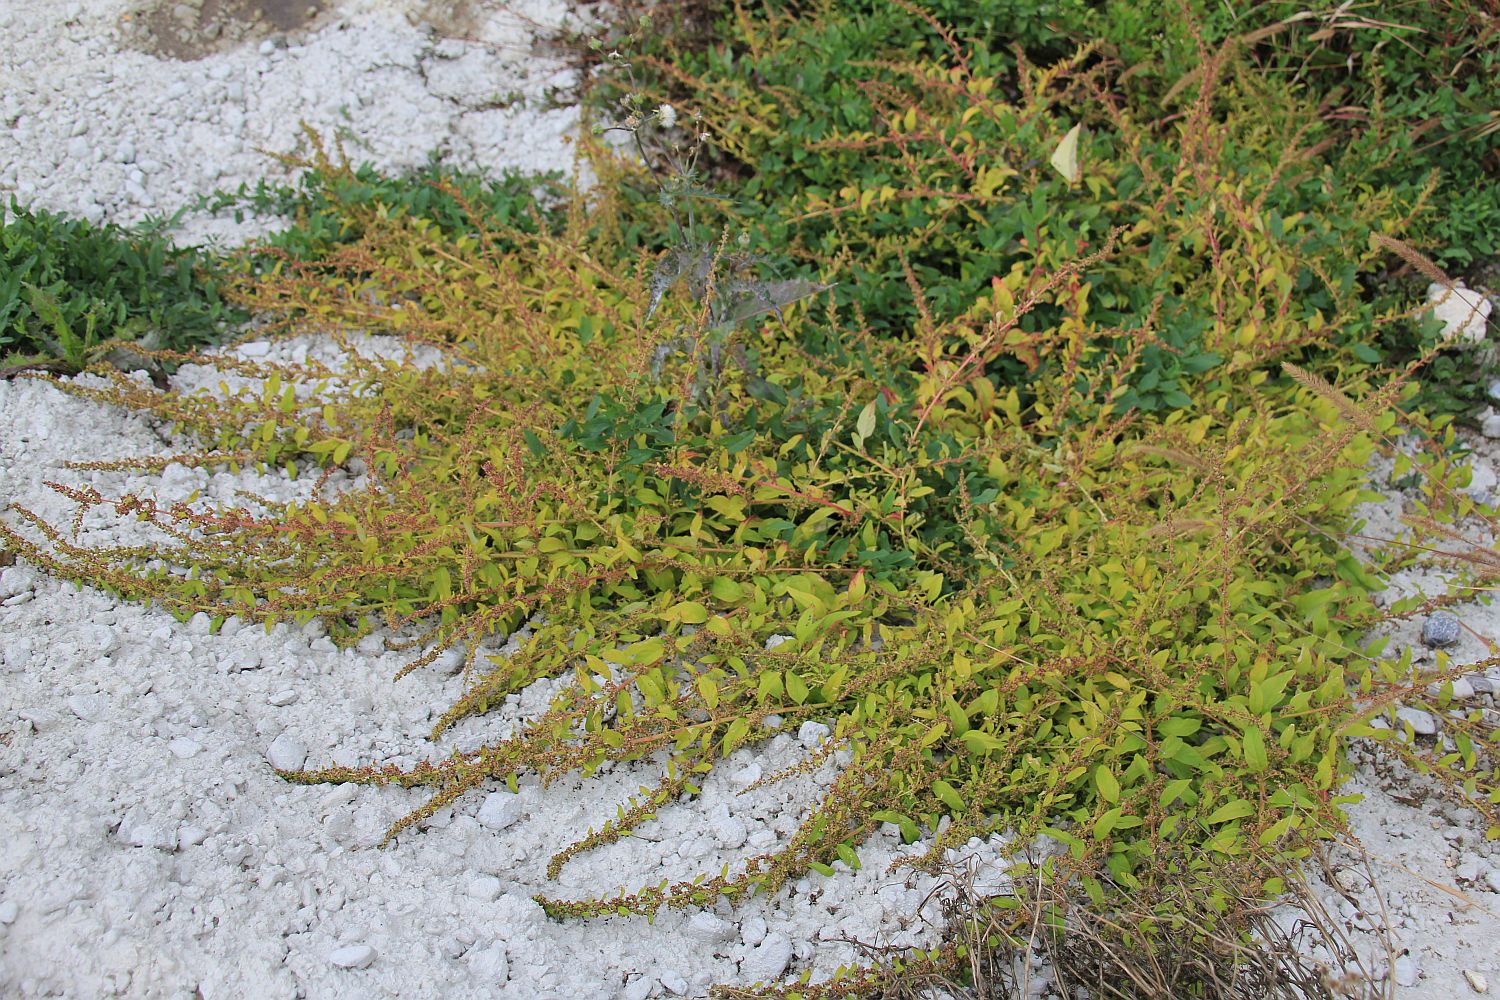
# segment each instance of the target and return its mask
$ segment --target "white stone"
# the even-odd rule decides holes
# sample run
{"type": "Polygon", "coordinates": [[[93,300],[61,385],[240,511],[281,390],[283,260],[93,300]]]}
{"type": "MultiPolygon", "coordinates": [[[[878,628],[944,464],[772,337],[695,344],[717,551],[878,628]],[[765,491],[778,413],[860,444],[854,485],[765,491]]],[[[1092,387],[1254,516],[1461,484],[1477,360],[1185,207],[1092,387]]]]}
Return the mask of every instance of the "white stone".
{"type": "Polygon", "coordinates": [[[710,912],[700,911],[693,914],[688,920],[687,934],[707,944],[718,944],[729,941],[734,935],[735,928],[727,921],[710,912]]]}
{"type": "Polygon", "coordinates": [[[763,775],[763,770],[759,762],[753,762],[747,766],[731,774],[731,780],[734,784],[742,786],[749,786],[760,780],[763,775]]]}
{"type": "Polygon", "coordinates": [[[1435,283],[1429,285],[1427,293],[1428,301],[1434,315],[1443,325],[1441,336],[1444,341],[1457,339],[1467,344],[1476,344],[1485,340],[1487,321],[1493,306],[1481,292],[1468,289],[1459,281],[1451,288],[1435,283]]]}
{"type": "Polygon", "coordinates": [[[299,740],[287,733],[282,733],[269,745],[266,756],[272,767],[279,771],[296,771],[302,769],[307,757],[307,749],[299,740]]]}
{"type": "Polygon", "coordinates": [[[354,944],[339,948],[330,953],[328,957],[329,963],[337,968],[350,969],[361,969],[370,965],[376,957],[376,950],[368,944],[354,944]]]}
{"type": "Polygon", "coordinates": [[[508,828],[520,819],[522,814],[522,805],[518,796],[508,791],[500,791],[489,794],[480,807],[475,817],[479,824],[489,829],[498,831],[508,828]]]}
{"type": "Polygon", "coordinates": [[[762,851],[767,850],[776,843],[776,834],[769,829],[761,828],[749,834],[747,841],[751,848],[762,851]]]}
{"type": "Polygon", "coordinates": [[[33,590],[37,581],[36,572],[28,567],[20,566],[12,566],[0,571],[0,593],[11,594],[33,590]]]}
{"type": "Polygon", "coordinates": [[[1418,735],[1434,735],[1437,731],[1437,720],[1429,713],[1402,705],[1396,712],[1398,719],[1410,724],[1414,733],[1418,735]]]}
{"type": "Polygon", "coordinates": [[[710,817],[710,827],[717,845],[722,848],[733,849],[743,846],[747,840],[748,832],[745,823],[724,810],[710,817]]]}
{"type": "Polygon", "coordinates": [[[75,695],[67,698],[65,704],[72,713],[82,721],[94,721],[100,716],[108,704],[108,699],[101,695],[75,695]]]}
{"type": "Polygon", "coordinates": [[[233,673],[260,669],[264,666],[261,653],[253,650],[240,650],[232,653],[224,660],[226,672],[233,673]]]}
{"type": "Polygon", "coordinates": [[[131,846],[154,849],[169,852],[174,851],[178,845],[178,837],[176,831],[160,824],[148,823],[141,823],[121,830],[121,838],[131,846]]]}
{"type": "Polygon", "coordinates": [[[658,979],[664,990],[668,993],[675,996],[686,996],[689,990],[688,982],[684,977],[674,971],[668,971],[661,974],[658,979]]]}
{"type": "Polygon", "coordinates": [[[269,704],[275,707],[285,707],[297,702],[299,695],[295,689],[288,688],[277,692],[269,696],[267,700],[269,704]]]}
{"type": "Polygon", "coordinates": [[[187,737],[177,737],[168,744],[169,749],[174,756],[180,759],[190,759],[202,750],[202,745],[187,737]]]}
{"type": "Polygon", "coordinates": [[[505,985],[509,977],[509,966],[505,943],[497,942],[485,949],[470,953],[467,960],[470,968],[474,975],[487,985],[496,987],[505,985]]]}
{"type": "Polygon", "coordinates": [[[763,941],[749,952],[740,964],[741,977],[748,982],[760,982],[765,983],[779,980],[784,973],[792,957],[792,944],[789,938],[779,932],[774,932],[767,935],[763,941]]]}
{"type": "Polygon", "coordinates": [[[492,902],[500,896],[503,887],[500,879],[493,875],[479,875],[471,878],[467,884],[468,895],[483,902],[492,902]]]}
{"type": "Polygon", "coordinates": [[[830,735],[831,731],[827,725],[813,721],[807,721],[802,724],[798,731],[798,739],[804,747],[811,749],[816,748],[830,735]]]}
{"type": "Polygon", "coordinates": [[[1405,987],[1411,987],[1416,985],[1420,976],[1420,968],[1416,959],[1409,955],[1402,955],[1395,960],[1393,969],[1395,982],[1399,985],[1405,987]]]}
{"type": "Polygon", "coordinates": [[[0,925],[8,926],[16,921],[19,915],[19,908],[17,903],[8,900],[0,904],[0,925]]]}
{"type": "Polygon", "coordinates": [[[58,727],[62,721],[60,716],[46,709],[22,709],[17,713],[20,720],[29,723],[34,731],[39,733],[49,731],[58,727]]]}
{"type": "Polygon", "coordinates": [[[740,932],[742,941],[747,945],[753,947],[759,945],[765,938],[768,932],[768,927],[765,919],[757,915],[753,915],[741,921],[740,932]]]}

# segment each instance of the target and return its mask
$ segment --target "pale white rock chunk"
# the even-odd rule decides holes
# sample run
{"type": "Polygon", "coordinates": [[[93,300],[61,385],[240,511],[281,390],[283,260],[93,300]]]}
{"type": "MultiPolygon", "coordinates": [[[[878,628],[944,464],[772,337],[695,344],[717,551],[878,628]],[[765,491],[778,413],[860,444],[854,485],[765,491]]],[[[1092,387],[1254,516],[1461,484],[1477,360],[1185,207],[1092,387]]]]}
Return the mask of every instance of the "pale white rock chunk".
{"type": "Polygon", "coordinates": [[[746,767],[735,772],[730,778],[733,783],[740,786],[749,786],[760,780],[763,775],[763,770],[759,762],[753,762],[746,767]]]}
{"type": "Polygon", "coordinates": [[[108,699],[103,695],[74,695],[66,699],[66,705],[75,716],[84,721],[94,721],[101,715],[108,704],[108,699]]]}
{"type": "Polygon", "coordinates": [[[807,721],[802,724],[798,732],[798,739],[804,747],[811,749],[815,748],[828,738],[831,732],[829,726],[813,721],[807,721]]]}
{"type": "Polygon", "coordinates": [[[710,828],[714,838],[719,847],[729,849],[741,847],[747,840],[748,832],[744,822],[730,815],[726,809],[722,809],[710,816],[710,828]]]}
{"type": "Polygon", "coordinates": [[[272,767],[280,771],[295,771],[302,769],[307,757],[307,749],[302,743],[288,733],[283,733],[272,742],[267,751],[267,758],[272,767]]]}
{"type": "Polygon", "coordinates": [[[176,831],[162,825],[150,823],[140,823],[122,829],[121,836],[124,841],[132,846],[170,852],[178,848],[178,837],[176,831]]]}
{"type": "Polygon", "coordinates": [[[169,749],[174,756],[180,759],[189,759],[201,751],[202,747],[198,742],[186,737],[177,737],[168,744],[169,749]]]}
{"type": "Polygon", "coordinates": [[[1459,340],[1467,344],[1478,344],[1485,339],[1488,318],[1492,310],[1492,305],[1483,293],[1466,288],[1461,281],[1450,287],[1437,283],[1429,284],[1427,296],[1433,315],[1444,324],[1441,334],[1443,341],[1459,340]]]}
{"type": "Polygon", "coordinates": [[[1397,984],[1404,987],[1411,987],[1416,985],[1420,976],[1420,968],[1416,959],[1409,955],[1404,955],[1397,958],[1394,963],[1393,972],[1394,979],[1397,984]]]}
{"type": "Polygon", "coordinates": [[[475,817],[480,825],[495,831],[503,830],[511,826],[521,818],[522,806],[518,796],[508,791],[498,791],[487,796],[475,817]]]}
{"type": "Polygon", "coordinates": [[[753,915],[743,920],[740,927],[741,939],[747,945],[753,947],[759,945],[766,937],[768,929],[765,919],[757,915],[753,915]]]}
{"type": "Polygon", "coordinates": [[[506,948],[503,942],[496,942],[487,948],[476,952],[471,952],[468,958],[468,964],[475,976],[488,985],[495,986],[505,985],[509,978],[509,967],[506,948]]]}
{"type": "Polygon", "coordinates": [[[499,897],[502,891],[502,884],[499,878],[492,875],[478,875],[468,880],[467,889],[469,896],[484,902],[492,902],[499,897]]]}
{"type": "Polygon", "coordinates": [[[687,929],[689,934],[707,944],[714,945],[729,941],[734,935],[735,927],[724,919],[706,911],[696,912],[689,920],[687,929]]]}
{"type": "Polygon", "coordinates": [[[374,948],[367,944],[354,944],[339,948],[330,953],[328,957],[329,963],[337,968],[350,969],[362,969],[367,967],[375,960],[376,952],[374,948]]]}
{"type": "Polygon", "coordinates": [[[784,973],[791,960],[793,950],[791,941],[787,936],[779,932],[774,932],[767,935],[763,941],[749,952],[740,965],[741,975],[746,982],[768,982],[779,980],[784,973]]]}
{"type": "Polygon", "coordinates": [[[1404,706],[1396,710],[1398,719],[1410,724],[1414,733],[1418,735],[1434,735],[1437,731],[1437,721],[1430,713],[1404,706]]]}

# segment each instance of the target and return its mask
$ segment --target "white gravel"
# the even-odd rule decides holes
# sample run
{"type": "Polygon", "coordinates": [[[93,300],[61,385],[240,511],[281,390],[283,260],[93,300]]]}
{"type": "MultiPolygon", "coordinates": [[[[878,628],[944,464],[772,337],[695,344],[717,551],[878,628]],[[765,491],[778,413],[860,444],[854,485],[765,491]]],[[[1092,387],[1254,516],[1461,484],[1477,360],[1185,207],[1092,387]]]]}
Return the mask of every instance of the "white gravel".
{"type": "MultiPolygon", "coordinates": [[[[287,785],[271,769],[431,759],[494,737],[544,705],[554,687],[544,681],[437,746],[423,739],[433,720],[456,696],[461,679],[432,667],[392,683],[404,656],[371,641],[341,653],[316,625],[266,631],[229,622],[213,637],[203,616],[181,625],[163,613],[60,582],[23,565],[0,571],[0,628],[4,683],[0,685],[0,917],[0,993],[77,996],[290,997],[442,996],[589,997],[701,995],[715,982],[752,982],[807,968],[822,977],[859,956],[843,937],[879,944],[931,941],[937,908],[933,879],[886,871],[892,860],[926,849],[886,832],[863,847],[861,871],[807,876],[773,897],[705,912],[562,923],[547,920],[532,894],[580,897],[714,872],[786,842],[835,768],[747,793],[746,779],[793,765],[826,735],[813,726],[739,753],[709,777],[701,798],[665,809],[636,836],[573,861],[554,884],[543,877],[550,852],[614,815],[614,807],[657,776],[644,764],[543,789],[534,781],[469,797],[383,850],[375,846],[387,826],[422,800],[420,791],[287,785]]],[[[312,481],[173,467],[165,477],[65,470],[64,461],[163,451],[162,435],[147,419],[72,397],[40,381],[0,382],[0,497],[66,523],[72,506],[43,482],[85,480],[102,491],[214,502],[244,489],[281,499],[308,495],[312,481]]],[[[143,526],[101,514],[83,519],[84,542],[141,542],[153,537],[143,526]]],[[[294,340],[241,352],[271,358],[337,361],[332,344],[294,340]]],[[[953,862],[973,858],[997,890],[1005,885],[996,845],[975,842],[953,862]]],[[[173,378],[179,386],[213,387],[219,376],[206,366],[186,366],[173,378]]],[[[366,349],[396,350],[391,343],[363,341],[366,349]]]]}
{"type": "MultiPolygon", "coordinates": [[[[422,800],[421,792],[285,784],[271,768],[427,759],[479,744],[544,705],[552,689],[545,681],[436,746],[422,738],[461,681],[434,667],[392,684],[403,657],[374,640],[342,653],[314,626],[263,631],[229,622],[221,632],[42,575],[24,564],[0,572],[0,996],[594,998],[703,995],[713,982],[748,983],[811,969],[817,977],[859,957],[845,937],[880,945],[933,940],[934,881],[886,871],[890,862],[915,851],[886,830],[861,849],[862,870],[802,878],[774,897],[697,913],[554,923],[530,898],[537,891],[575,898],[714,871],[785,842],[834,768],[741,795],[748,784],[809,754],[830,734],[814,721],[733,758],[708,778],[701,798],[666,808],[636,836],[572,861],[557,884],[544,880],[546,860],[565,835],[599,825],[655,772],[623,767],[542,790],[535,782],[472,796],[381,850],[373,846],[390,823],[422,800]]],[[[551,89],[571,85],[569,70],[538,56],[533,32],[566,16],[560,0],[499,5],[345,0],[301,33],[268,35],[188,63],[131,49],[133,4],[124,0],[4,0],[0,23],[0,195],[101,220],[128,221],[167,212],[212,189],[284,174],[258,150],[295,149],[301,119],[324,132],[348,131],[352,156],[390,168],[423,164],[433,148],[461,167],[571,170],[576,110],[548,102],[551,89]],[[471,7],[461,41],[423,26],[437,8],[471,7]]],[[[1500,979],[1500,856],[1463,811],[1439,804],[1422,782],[1366,759],[1349,787],[1367,796],[1350,810],[1355,831],[1368,847],[1386,906],[1356,884],[1325,896],[1351,930],[1387,921],[1401,948],[1390,969],[1402,997],[1451,999],[1500,979]]],[[[229,502],[244,488],[281,500],[308,495],[312,482],[171,467],[160,477],[67,471],[64,461],[185,450],[147,419],[80,400],[42,383],[0,383],[0,504],[18,502],[59,523],[73,511],[44,481],[91,482],[103,491],[229,502]]],[[[1473,663],[1500,632],[1500,610],[1473,603],[1452,608],[1463,628],[1443,654],[1473,663]]],[[[337,361],[331,344],[311,340],[241,346],[245,358],[337,361]]],[[[155,539],[141,525],[96,514],[83,519],[84,540],[128,544],[155,539]]],[[[191,217],[180,238],[245,240],[257,227],[191,217]]],[[[972,842],[965,851],[990,892],[1006,888],[995,845],[972,842]]],[[[1494,706],[1500,674],[1468,677],[1455,693],[1494,706]]],[[[1396,642],[1435,657],[1416,620],[1392,631],[1396,642]]],[[[1372,511],[1371,534],[1393,530],[1400,491],[1372,511]]],[[[1495,446],[1481,439],[1483,468],[1470,489],[1494,487],[1495,446]]],[[[1409,573],[1392,590],[1441,590],[1440,575],[1409,573]]],[[[187,366],[174,377],[181,386],[216,384],[212,369],[187,366]]],[[[1446,622],[1427,637],[1449,639],[1446,622]]]]}
{"type": "MultiPolygon", "coordinates": [[[[533,57],[537,26],[557,26],[568,14],[561,0],[472,5],[483,13],[470,40],[442,38],[423,17],[432,5],[409,0],[345,0],[310,33],[271,36],[194,62],[163,58],[125,46],[137,0],[60,3],[55,0],[5,0],[0,7],[0,196],[12,191],[22,203],[116,223],[170,214],[200,195],[261,178],[285,178],[286,170],[267,155],[307,148],[300,131],[303,121],[326,137],[344,136],[350,157],[389,169],[420,166],[435,149],[451,164],[473,169],[572,170],[574,155],[566,139],[578,122],[577,108],[553,104],[549,96],[576,83],[574,72],[555,60],[533,57]]],[[[264,228],[197,216],[177,236],[184,243],[220,238],[241,242],[264,228]]]]}

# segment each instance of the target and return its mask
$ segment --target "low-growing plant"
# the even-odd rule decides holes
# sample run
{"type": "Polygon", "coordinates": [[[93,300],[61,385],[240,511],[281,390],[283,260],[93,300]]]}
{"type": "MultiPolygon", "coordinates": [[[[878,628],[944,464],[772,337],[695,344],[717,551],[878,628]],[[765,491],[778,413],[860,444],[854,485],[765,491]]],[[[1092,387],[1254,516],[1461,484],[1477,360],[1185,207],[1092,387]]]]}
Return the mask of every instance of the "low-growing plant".
{"type": "Polygon", "coordinates": [[[351,164],[341,142],[330,155],[321,137],[304,127],[304,135],[310,148],[308,158],[287,154],[276,158],[298,172],[292,183],[262,180],[200,198],[195,209],[232,216],[238,223],[250,218],[285,218],[291,225],[266,237],[256,249],[299,260],[313,260],[336,246],[356,242],[366,229],[369,217],[396,214],[425,220],[449,235],[460,234],[469,224],[464,204],[480,209],[493,223],[526,231],[553,226],[563,193],[558,174],[507,172],[497,176],[484,176],[446,166],[434,150],[427,164],[418,169],[395,173],[383,172],[370,163],[351,164]]]}
{"type": "Polygon", "coordinates": [[[165,238],[24,207],[13,200],[0,214],[0,373],[39,365],[73,373],[104,359],[129,367],[141,360],[136,348],[182,350],[216,342],[231,324],[247,317],[223,303],[212,257],[195,248],[178,248],[165,238]]]}
{"type": "MultiPolygon", "coordinates": [[[[682,204],[643,162],[592,146],[597,176],[654,196],[622,200],[614,183],[562,205],[556,229],[499,222],[449,185],[463,218],[451,229],[402,212],[369,212],[354,239],[232,282],[235,303],[264,316],[267,332],[362,330],[439,347],[447,363],[426,369],[348,352],[342,367],[214,360],[255,384],[215,393],[154,392],[115,372],[105,388],[62,383],[68,392],[150,411],[203,446],[179,461],[309,473],[360,464],[368,484],[334,498],[219,509],[58,483],[83,512],[106,505],[160,527],[167,548],[93,549],[21,507],[3,545],[50,570],[191,615],[269,622],[322,618],[343,644],[384,628],[423,630],[403,674],[459,649],[468,669],[433,738],[540,679],[562,679],[548,707],[503,739],[411,767],[314,768],[285,778],[426,788],[431,798],[388,830],[388,842],[489,783],[592,773],[612,762],[646,763],[658,774],[605,825],[555,840],[549,874],[626,834],[740,749],[811,718],[829,722],[833,738],[791,774],[848,757],[789,841],[721,872],[584,899],[538,897],[553,916],[643,914],[772,892],[802,873],[859,864],[859,846],[882,822],[933,841],[925,867],[973,835],[1054,847],[1042,876],[1107,913],[1128,897],[1132,914],[1160,921],[1198,892],[1207,936],[1241,934],[1239,902],[1282,892],[1282,872],[1339,829],[1348,740],[1378,738],[1445,779],[1500,834],[1493,730],[1477,715],[1447,720],[1452,746],[1371,723],[1401,704],[1432,704],[1426,686],[1452,676],[1359,645],[1383,613],[1369,598],[1407,549],[1362,564],[1344,546],[1372,452],[1412,429],[1431,435],[1429,534],[1468,516],[1448,426],[1398,414],[1419,363],[1382,371],[1360,353],[1381,324],[1412,321],[1415,309],[1374,309],[1357,293],[1418,207],[1375,189],[1341,217],[1383,237],[1334,248],[1337,230],[1298,213],[1322,197],[1306,147],[1317,113],[1281,88],[1235,77],[1231,51],[1209,53],[1171,128],[1145,129],[1113,100],[1116,65],[1082,59],[1026,70],[1027,91],[1012,101],[985,91],[972,67],[898,67],[890,80],[921,81],[923,171],[963,132],[969,97],[994,127],[988,148],[1051,154],[1060,131],[1047,113],[1055,85],[1117,131],[1090,141],[1118,152],[1078,171],[1100,212],[1064,227],[1035,205],[1025,253],[954,276],[921,261],[942,227],[864,218],[862,242],[802,243],[819,285],[859,272],[863,252],[894,258],[902,298],[842,296],[841,285],[744,313],[717,296],[735,279],[729,215],[696,216],[644,253],[624,207],[663,224],[682,204]],[[530,635],[511,656],[482,657],[481,643],[530,623],[530,635]],[[1130,299],[1118,276],[1141,275],[1152,297],[1130,299]],[[1175,363],[1161,406],[1143,403],[1175,363]]],[[[767,987],[772,996],[874,994],[885,980],[859,972],[834,984],[767,987]]],[[[1016,202],[1052,167],[1002,177],[1016,202]]],[[[79,463],[78,469],[159,468],[166,458],[79,463]]],[[[901,140],[884,139],[883,170],[901,162],[901,140]]]]}

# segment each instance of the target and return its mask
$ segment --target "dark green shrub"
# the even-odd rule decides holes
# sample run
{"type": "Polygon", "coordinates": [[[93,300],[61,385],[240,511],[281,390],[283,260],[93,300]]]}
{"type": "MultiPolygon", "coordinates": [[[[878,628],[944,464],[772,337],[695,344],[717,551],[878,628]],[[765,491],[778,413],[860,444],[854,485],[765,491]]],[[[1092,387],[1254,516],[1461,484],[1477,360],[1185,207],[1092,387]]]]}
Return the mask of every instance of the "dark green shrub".
{"type": "Polygon", "coordinates": [[[178,248],[164,237],[69,218],[60,214],[24,208],[13,200],[0,216],[0,364],[14,365],[37,360],[59,362],[77,370],[109,353],[111,341],[133,342],[149,347],[183,350],[217,341],[229,324],[244,319],[246,314],[223,304],[214,258],[196,248],[178,248]]]}

